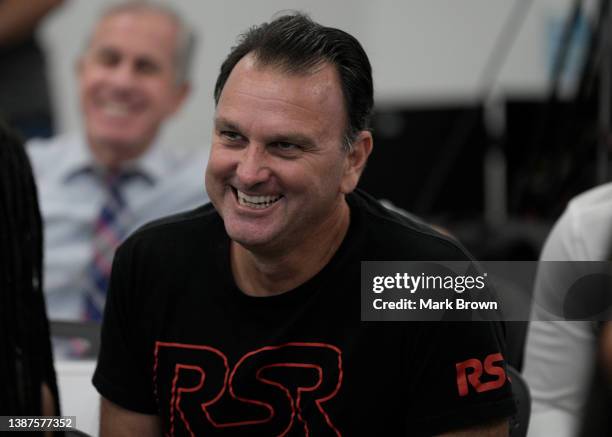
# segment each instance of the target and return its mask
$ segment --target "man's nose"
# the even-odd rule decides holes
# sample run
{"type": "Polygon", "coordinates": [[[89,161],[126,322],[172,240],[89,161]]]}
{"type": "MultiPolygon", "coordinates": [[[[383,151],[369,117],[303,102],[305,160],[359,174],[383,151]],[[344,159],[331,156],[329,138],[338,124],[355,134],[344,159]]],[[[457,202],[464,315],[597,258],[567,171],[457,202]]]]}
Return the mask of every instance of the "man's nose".
{"type": "Polygon", "coordinates": [[[265,147],[252,144],[249,144],[243,151],[243,152],[237,167],[236,174],[239,180],[240,184],[246,187],[252,187],[268,180],[270,176],[270,171],[268,159],[265,147]]]}
{"type": "Polygon", "coordinates": [[[108,72],[108,78],[112,83],[114,85],[122,89],[129,89],[134,86],[137,82],[137,78],[133,67],[130,63],[126,62],[122,62],[114,67],[111,71],[108,72]]]}

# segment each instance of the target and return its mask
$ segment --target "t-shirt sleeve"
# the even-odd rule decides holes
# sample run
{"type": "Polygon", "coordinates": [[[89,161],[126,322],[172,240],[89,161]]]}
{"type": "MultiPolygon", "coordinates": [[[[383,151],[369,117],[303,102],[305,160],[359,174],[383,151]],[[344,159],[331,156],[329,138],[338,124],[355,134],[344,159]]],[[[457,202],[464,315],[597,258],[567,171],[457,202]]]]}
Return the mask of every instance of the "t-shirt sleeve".
{"type": "Polygon", "coordinates": [[[129,410],[146,414],[156,414],[157,410],[152,381],[152,359],[148,352],[146,336],[142,336],[142,305],[139,305],[139,284],[135,272],[135,259],[127,243],[120,247],[115,255],[105,309],[101,335],[101,346],[97,366],[93,378],[93,384],[101,395],[112,402],[129,410]]]}
{"type": "Polygon", "coordinates": [[[472,427],[508,418],[515,413],[516,407],[506,369],[501,324],[494,322],[439,322],[428,324],[419,324],[420,331],[407,346],[407,362],[411,363],[408,369],[409,374],[406,379],[411,386],[407,392],[417,394],[410,399],[407,429],[414,435],[434,435],[448,431],[472,427]]]}
{"type": "MultiPolygon", "coordinates": [[[[523,373],[530,388],[534,413],[531,417],[530,428],[562,437],[574,435],[579,426],[593,375],[594,365],[593,361],[597,353],[596,347],[595,324],[587,321],[551,321],[549,308],[563,308],[568,281],[564,276],[565,272],[572,275],[571,268],[577,264],[567,264],[562,272],[553,268],[541,268],[536,278],[533,293],[532,321],[529,325],[525,348],[525,363],[523,373]],[[558,423],[562,423],[561,429],[556,430],[550,420],[551,416],[556,418],[558,423]]],[[[603,242],[609,241],[605,236],[598,233],[599,229],[596,225],[586,226],[579,221],[579,210],[571,204],[556,223],[547,238],[540,257],[541,261],[568,261],[597,259],[593,250],[595,245],[587,243],[586,233],[595,232],[591,237],[598,238],[603,242]]]]}

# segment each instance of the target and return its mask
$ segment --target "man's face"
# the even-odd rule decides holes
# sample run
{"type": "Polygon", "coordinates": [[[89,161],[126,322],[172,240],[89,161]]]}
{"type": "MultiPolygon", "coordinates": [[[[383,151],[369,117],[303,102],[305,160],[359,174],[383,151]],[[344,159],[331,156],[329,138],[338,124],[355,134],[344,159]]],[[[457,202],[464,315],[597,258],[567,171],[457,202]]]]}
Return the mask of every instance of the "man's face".
{"type": "Polygon", "coordinates": [[[342,149],[342,139],[346,124],[346,118],[343,97],[337,72],[333,66],[325,64],[314,73],[305,75],[286,74],[273,67],[258,65],[250,54],[235,66],[226,83],[217,106],[211,152],[206,174],[206,186],[212,203],[223,218],[226,230],[231,238],[247,248],[286,251],[306,241],[312,242],[329,230],[343,212],[344,194],[352,190],[356,181],[349,173],[349,154],[342,149]]]}
{"type": "Polygon", "coordinates": [[[171,19],[161,14],[147,11],[129,11],[110,15],[98,23],[89,47],[80,61],[78,70],[81,103],[85,118],[86,132],[90,145],[98,157],[104,157],[112,147],[115,153],[123,156],[127,159],[137,157],[145,151],[153,140],[162,121],[177,110],[186,93],[186,87],[176,85],[174,57],[177,41],[177,27],[171,19]]]}

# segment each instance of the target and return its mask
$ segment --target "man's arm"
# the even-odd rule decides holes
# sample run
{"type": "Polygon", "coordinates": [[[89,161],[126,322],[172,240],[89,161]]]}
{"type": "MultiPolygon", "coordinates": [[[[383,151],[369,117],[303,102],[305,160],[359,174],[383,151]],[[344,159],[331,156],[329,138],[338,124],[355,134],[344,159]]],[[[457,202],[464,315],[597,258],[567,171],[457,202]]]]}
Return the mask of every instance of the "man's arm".
{"type": "Polygon", "coordinates": [[[484,425],[480,425],[466,429],[442,434],[438,437],[509,437],[509,429],[508,420],[502,420],[504,421],[491,423],[484,425]]]}
{"type": "Polygon", "coordinates": [[[101,396],[100,433],[100,437],[125,437],[160,436],[162,435],[160,422],[158,417],[154,415],[149,415],[135,412],[122,408],[101,396]]]}
{"type": "Polygon", "coordinates": [[[63,0],[38,0],[34,1],[12,0],[5,0],[0,3],[0,47],[7,47],[20,41],[32,33],[40,20],[52,10],[63,3],[63,0]]]}

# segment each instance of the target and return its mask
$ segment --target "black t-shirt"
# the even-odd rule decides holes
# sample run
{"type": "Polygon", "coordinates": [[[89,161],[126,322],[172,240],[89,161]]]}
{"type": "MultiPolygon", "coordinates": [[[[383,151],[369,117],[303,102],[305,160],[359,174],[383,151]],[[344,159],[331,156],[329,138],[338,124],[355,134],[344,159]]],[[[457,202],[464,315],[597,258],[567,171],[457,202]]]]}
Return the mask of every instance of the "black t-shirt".
{"type": "Polygon", "coordinates": [[[136,232],[117,250],[105,314],[100,355],[93,382],[102,396],[127,409],[148,414],[158,414],[167,435],[355,436],[360,435],[430,435],[510,416],[515,408],[506,374],[499,324],[460,322],[360,322],[360,261],[365,260],[462,260],[470,258],[456,242],[386,209],[362,192],[347,196],[351,212],[351,222],[347,236],[330,262],[315,277],[291,291],[273,297],[254,297],[243,294],[235,284],[230,269],[229,241],[221,219],[210,204],[190,212],[157,221],[136,232]]]}

